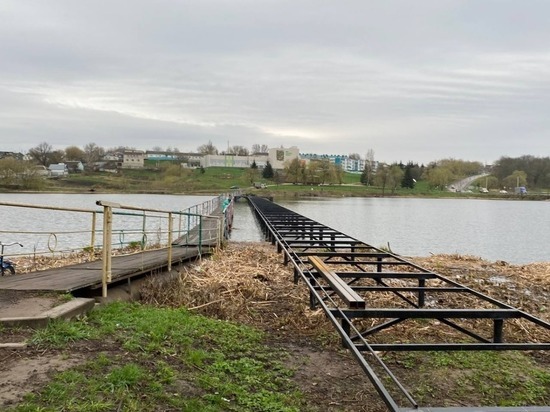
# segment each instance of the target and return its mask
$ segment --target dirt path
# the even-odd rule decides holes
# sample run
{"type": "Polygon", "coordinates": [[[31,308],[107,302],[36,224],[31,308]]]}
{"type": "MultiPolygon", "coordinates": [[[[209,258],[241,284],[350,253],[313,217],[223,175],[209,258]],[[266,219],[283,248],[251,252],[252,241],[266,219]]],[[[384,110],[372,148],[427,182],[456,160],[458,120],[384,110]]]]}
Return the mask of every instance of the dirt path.
{"type": "Polygon", "coordinates": [[[0,318],[28,317],[37,316],[60,303],[61,299],[60,295],[29,292],[11,291],[3,290],[0,295],[0,318]]]}

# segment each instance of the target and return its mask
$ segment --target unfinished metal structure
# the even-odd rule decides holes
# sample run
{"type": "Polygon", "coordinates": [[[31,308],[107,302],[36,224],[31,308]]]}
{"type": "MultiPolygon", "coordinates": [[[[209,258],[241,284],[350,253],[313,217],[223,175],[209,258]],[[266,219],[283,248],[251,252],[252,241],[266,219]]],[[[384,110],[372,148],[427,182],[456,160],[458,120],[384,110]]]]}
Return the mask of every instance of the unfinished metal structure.
{"type": "Polygon", "coordinates": [[[266,239],[276,246],[278,251],[283,253],[285,263],[293,263],[295,284],[302,278],[309,290],[311,308],[321,307],[340,335],[344,346],[350,350],[390,411],[543,411],[550,412],[550,406],[498,407],[421,407],[380,357],[379,351],[457,351],[550,350],[550,341],[538,342],[525,334],[520,340],[517,333],[527,323],[541,331],[550,331],[549,323],[441,275],[421,267],[398,256],[367,244],[260,197],[250,196],[248,200],[261,226],[266,239]],[[424,322],[421,329],[430,329],[428,336],[407,336],[409,323],[424,322]],[[396,335],[403,338],[394,342],[396,335]],[[387,333],[392,328],[393,336],[387,333]]]}

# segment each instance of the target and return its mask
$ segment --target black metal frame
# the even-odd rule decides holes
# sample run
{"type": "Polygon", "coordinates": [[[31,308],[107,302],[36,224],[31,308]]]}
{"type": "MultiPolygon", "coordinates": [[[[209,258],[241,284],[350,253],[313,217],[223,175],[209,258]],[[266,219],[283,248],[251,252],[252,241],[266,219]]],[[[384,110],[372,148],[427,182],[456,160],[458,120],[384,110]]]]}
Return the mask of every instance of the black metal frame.
{"type": "Polygon", "coordinates": [[[425,411],[550,411],[549,406],[512,408],[508,407],[482,407],[421,408],[418,404],[380,358],[378,351],[535,350],[550,350],[550,342],[505,342],[504,331],[505,322],[510,319],[522,319],[541,328],[550,330],[549,323],[436,273],[421,267],[394,254],[381,250],[260,197],[249,196],[248,200],[260,224],[266,239],[276,246],[278,252],[283,254],[285,264],[292,262],[294,269],[294,283],[303,279],[309,290],[311,308],[321,307],[341,337],[343,345],[350,350],[390,411],[420,410],[425,411]],[[409,343],[369,343],[366,338],[408,320],[421,318],[436,320],[441,324],[452,328],[475,342],[409,343]],[[335,268],[333,274],[346,281],[347,286],[360,295],[365,296],[372,293],[390,293],[396,297],[396,307],[384,308],[350,308],[338,296],[332,285],[323,281],[323,277],[309,261],[308,256],[322,257],[324,263],[335,268]],[[466,295],[476,300],[483,307],[465,308],[429,308],[425,299],[435,293],[449,293],[466,295]],[[377,375],[372,364],[384,371],[411,406],[400,407],[377,375]],[[492,325],[490,338],[482,336],[482,332],[472,330],[456,322],[465,319],[488,320],[492,325]],[[383,321],[378,325],[361,330],[360,320],[369,318],[383,321]],[[415,281],[414,285],[392,286],[389,282],[402,280],[415,281]]]}

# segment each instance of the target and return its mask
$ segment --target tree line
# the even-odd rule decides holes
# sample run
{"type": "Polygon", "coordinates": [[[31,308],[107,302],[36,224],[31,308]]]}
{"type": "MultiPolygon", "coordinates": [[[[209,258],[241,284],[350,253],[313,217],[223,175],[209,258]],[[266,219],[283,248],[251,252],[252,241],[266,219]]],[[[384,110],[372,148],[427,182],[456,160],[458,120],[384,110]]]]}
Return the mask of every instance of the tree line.
{"type": "Polygon", "coordinates": [[[504,186],[513,187],[520,181],[520,185],[527,186],[531,188],[550,188],[550,157],[538,157],[527,155],[516,158],[506,157],[501,157],[494,165],[492,169],[492,173],[497,180],[504,186]]]}
{"type": "MultiPolygon", "coordinates": [[[[431,188],[443,190],[455,181],[484,172],[489,174],[483,183],[488,189],[511,188],[518,186],[526,186],[532,188],[550,188],[550,157],[538,157],[527,155],[515,158],[503,156],[490,168],[485,168],[482,163],[449,158],[432,162],[425,166],[413,162],[388,164],[374,161],[374,151],[370,148],[365,157],[365,167],[361,175],[361,183],[369,186],[373,185],[393,192],[399,187],[414,188],[416,181],[425,180],[431,188]]],[[[88,165],[100,161],[106,154],[123,152],[136,149],[122,146],[106,149],[94,143],[88,143],[83,148],[73,145],[67,147],[63,150],[55,150],[48,142],[43,142],[29,150],[28,155],[30,161],[26,162],[8,158],[0,159],[0,176],[4,184],[10,184],[18,180],[27,179],[26,187],[38,185],[34,165],[42,165],[46,167],[53,163],[59,163],[67,161],[80,161],[88,165]]],[[[332,163],[327,159],[312,160],[307,164],[299,159],[295,159],[285,166],[284,175],[273,170],[270,165],[262,171],[262,177],[279,181],[285,180],[290,183],[313,184],[342,184],[344,171],[339,166],[332,163]]],[[[243,156],[268,152],[268,146],[264,144],[253,144],[250,150],[243,146],[237,145],[228,147],[225,151],[221,151],[210,141],[197,147],[197,154],[230,154],[243,156]]],[[[180,153],[177,148],[167,147],[165,153],[180,153]]],[[[359,153],[350,153],[348,158],[359,159],[359,153]]],[[[251,172],[251,180],[259,177],[259,173],[251,172]]],[[[162,148],[156,145],[153,150],[163,152],[162,148]]]]}

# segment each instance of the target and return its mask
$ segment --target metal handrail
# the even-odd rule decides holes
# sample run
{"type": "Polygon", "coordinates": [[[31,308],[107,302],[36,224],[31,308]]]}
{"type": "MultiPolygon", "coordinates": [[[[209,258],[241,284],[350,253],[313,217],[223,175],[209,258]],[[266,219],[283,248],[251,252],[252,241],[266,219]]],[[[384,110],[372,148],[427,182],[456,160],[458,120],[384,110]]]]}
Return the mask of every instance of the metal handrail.
{"type": "MultiPolygon", "coordinates": [[[[168,269],[171,270],[172,258],[171,253],[174,238],[179,238],[198,228],[198,242],[199,256],[203,253],[203,242],[214,242],[217,246],[221,245],[224,234],[223,226],[227,220],[226,215],[216,216],[209,216],[214,212],[221,209],[222,200],[229,196],[221,195],[179,211],[124,205],[112,202],[98,201],[97,204],[102,206],[102,209],[73,208],[69,207],[29,204],[9,202],[0,202],[0,206],[58,211],[67,213],[72,212],[82,213],[91,215],[91,225],[89,229],[77,230],[58,228],[49,228],[45,230],[0,230],[0,234],[18,234],[35,236],[34,249],[30,251],[28,246],[25,253],[19,253],[18,256],[58,253],[70,253],[81,250],[89,251],[92,259],[96,250],[102,249],[102,259],[105,264],[105,280],[110,279],[110,257],[115,246],[117,249],[136,242],[141,245],[142,250],[150,246],[159,246],[166,245],[168,252],[168,269]],[[77,247],[71,246],[70,242],[75,239],[66,240],[67,236],[78,239],[77,244],[88,235],[90,240],[87,246],[77,247]],[[136,225],[131,222],[131,218],[141,218],[141,225],[136,225]],[[103,216],[103,227],[98,228],[98,215],[103,216]],[[211,219],[215,219],[213,226],[203,224],[211,219]],[[37,249],[38,242],[44,242],[48,245],[37,249]],[[129,216],[130,220],[118,220],[117,216],[124,218],[129,216]],[[120,222],[124,222],[125,226],[120,227],[120,222]],[[62,237],[66,237],[64,241],[59,241],[62,237]],[[39,240],[46,237],[47,241],[39,240]]],[[[34,242],[24,242],[29,246],[34,242]]]]}

